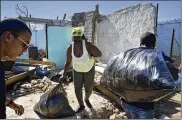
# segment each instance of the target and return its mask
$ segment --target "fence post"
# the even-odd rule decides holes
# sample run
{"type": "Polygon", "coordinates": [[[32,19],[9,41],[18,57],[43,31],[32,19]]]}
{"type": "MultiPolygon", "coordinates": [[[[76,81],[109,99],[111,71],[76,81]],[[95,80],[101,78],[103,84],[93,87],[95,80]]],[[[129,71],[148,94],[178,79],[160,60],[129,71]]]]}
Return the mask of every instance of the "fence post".
{"type": "Polygon", "coordinates": [[[173,48],[173,43],[174,39],[175,29],[173,29],[171,42],[170,51],[170,58],[172,58],[173,48]]]}

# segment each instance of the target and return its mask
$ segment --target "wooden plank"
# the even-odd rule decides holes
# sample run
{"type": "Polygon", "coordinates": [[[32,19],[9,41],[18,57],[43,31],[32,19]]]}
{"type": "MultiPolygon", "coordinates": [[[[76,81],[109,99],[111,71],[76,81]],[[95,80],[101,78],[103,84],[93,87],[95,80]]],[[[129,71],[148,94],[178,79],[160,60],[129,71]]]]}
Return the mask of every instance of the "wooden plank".
{"type": "Polygon", "coordinates": [[[6,57],[1,60],[15,61],[18,62],[23,62],[31,64],[36,64],[47,65],[51,65],[54,69],[56,66],[56,64],[52,62],[44,61],[30,60],[18,58],[10,58],[6,57]]]}
{"type": "Polygon", "coordinates": [[[17,17],[20,19],[25,22],[37,23],[42,24],[53,25],[53,21],[57,23],[60,23],[61,26],[61,23],[66,23],[71,25],[71,22],[66,20],[62,21],[64,20],[59,20],[53,19],[55,20],[49,19],[35,18],[30,17],[32,18],[28,17],[17,17]]]}
{"type": "Polygon", "coordinates": [[[14,74],[7,74],[9,75],[5,75],[5,79],[9,78],[14,76],[14,74]]]}
{"type": "Polygon", "coordinates": [[[113,101],[119,106],[121,106],[121,102],[120,98],[119,98],[111,92],[102,86],[100,85],[96,85],[95,83],[94,87],[97,89],[109,98],[113,101]]]}
{"type": "Polygon", "coordinates": [[[34,73],[35,69],[32,70],[28,71],[29,72],[24,72],[17,75],[15,75],[11,77],[6,79],[6,86],[12,85],[11,84],[21,80],[34,73]]]}
{"type": "MultiPolygon", "coordinates": [[[[121,99],[111,92],[102,86],[97,84],[96,82],[94,85],[94,87],[100,91],[102,93],[109,98],[119,106],[122,108],[121,103],[121,99]]],[[[95,66],[95,70],[100,73],[103,74],[105,68],[97,66],[95,66]]]]}
{"type": "Polygon", "coordinates": [[[49,19],[35,18],[24,17],[20,17],[18,18],[26,22],[39,23],[43,23],[47,24],[52,25],[52,21],[53,20],[49,19]]]}
{"type": "MultiPolygon", "coordinates": [[[[14,66],[25,66],[30,68],[31,67],[36,67],[41,65],[35,65],[22,63],[15,63],[14,66]]],[[[52,66],[53,65],[46,65],[48,69],[49,67],[51,70],[52,66]]]]}

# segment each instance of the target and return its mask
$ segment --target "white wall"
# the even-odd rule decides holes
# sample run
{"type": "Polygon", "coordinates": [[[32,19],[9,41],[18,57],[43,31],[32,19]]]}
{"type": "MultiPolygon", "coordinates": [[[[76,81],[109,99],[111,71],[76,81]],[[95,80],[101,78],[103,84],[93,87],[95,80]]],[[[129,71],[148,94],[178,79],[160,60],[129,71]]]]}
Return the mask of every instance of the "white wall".
{"type": "Polygon", "coordinates": [[[172,32],[174,28],[175,29],[175,33],[173,47],[173,56],[180,56],[181,50],[181,48],[180,48],[179,48],[178,44],[179,42],[180,46],[181,47],[181,20],[171,20],[173,21],[159,22],[158,24],[157,31],[158,35],[158,39],[157,44],[158,49],[162,50],[165,54],[169,56],[170,54],[170,48],[172,36],[172,32]],[[177,42],[176,44],[176,40],[177,42]]]}
{"type": "Polygon", "coordinates": [[[156,11],[156,7],[155,7],[151,4],[144,5],[140,5],[129,7],[125,9],[123,9],[106,16],[102,16],[101,19],[102,21],[97,24],[96,39],[98,48],[102,51],[103,56],[100,58],[100,62],[107,63],[110,58],[114,55],[119,52],[124,52],[125,50],[139,46],[140,42],[139,37],[145,32],[149,31],[154,33],[155,27],[156,11]]]}
{"type": "Polygon", "coordinates": [[[84,33],[90,43],[92,40],[92,21],[94,13],[93,11],[89,11],[91,12],[86,12],[85,15],[85,20],[84,29],[84,33]]]}

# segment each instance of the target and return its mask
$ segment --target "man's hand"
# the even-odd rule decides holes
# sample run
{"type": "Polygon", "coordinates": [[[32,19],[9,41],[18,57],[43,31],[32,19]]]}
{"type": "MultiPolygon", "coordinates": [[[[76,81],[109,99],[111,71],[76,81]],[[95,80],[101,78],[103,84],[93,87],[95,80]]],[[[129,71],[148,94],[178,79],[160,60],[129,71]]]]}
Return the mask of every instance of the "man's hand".
{"type": "Polygon", "coordinates": [[[9,107],[14,110],[15,110],[15,113],[20,116],[24,113],[24,109],[22,105],[19,105],[13,102],[13,103],[10,104],[9,107]]]}
{"type": "Polygon", "coordinates": [[[180,66],[178,68],[181,73],[181,63],[180,66]]]}

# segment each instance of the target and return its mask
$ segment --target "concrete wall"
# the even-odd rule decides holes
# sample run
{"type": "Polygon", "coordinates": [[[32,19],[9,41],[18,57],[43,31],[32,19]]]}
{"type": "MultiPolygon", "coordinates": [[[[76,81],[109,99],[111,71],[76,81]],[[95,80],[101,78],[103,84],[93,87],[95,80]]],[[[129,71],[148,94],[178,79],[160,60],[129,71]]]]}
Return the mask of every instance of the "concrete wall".
{"type": "Polygon", "coordinates": [[[139,46],[140,42],[139,37],[145,32],[149,31],[154,33],[155,31],[156,7],[155,7],[151,4],[143,5],[139,4],[139,5],[134,6],[123,9],[106,16],[100,16],[100,20],[101,20],[97,25],[96,36],[96,40],[98,48],[102,51],[103,55],[100,59],[101,62],[106,63],[107,63],[112,56],[120,52],[124,52],[125,50],[139,46]]]}
{"type": "Polygon", "coordinates": [[[89,11],[91,12],[86,12],[85,15],[85,20],[84,29],[84,33],[90,43],[92,40],[92,21],[94,13],[93,11],[89,11]]]}
{"type": "Polygon", "coordinates": [[[157,29],[158,37],[157,45],[158,49],[162,50],[165,54],[169,56],[170,54],[170,48],[172,36],[172,32],[174,28],[175,29],[175,33],[173,47],[173,56],[180,56],[181,54],[181,40],[180,42],[181,38],[181,20],[170,20],[172,21],[159,22],[158,25],[157,29]]]}

